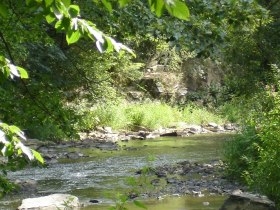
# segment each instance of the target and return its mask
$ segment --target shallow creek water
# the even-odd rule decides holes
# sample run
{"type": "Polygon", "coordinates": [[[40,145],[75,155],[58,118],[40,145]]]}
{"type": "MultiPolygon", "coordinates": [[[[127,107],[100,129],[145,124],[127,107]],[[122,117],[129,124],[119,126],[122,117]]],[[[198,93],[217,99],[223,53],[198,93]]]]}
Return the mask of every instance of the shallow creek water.
{"type": "MultiPolygon", "coordinates": [[[[83,148],[58,148],[58,150],[65,150],[65,152],[78,152],[90,157],[75,159],[60,159],[58,163],[52,164],[46,168],[30,168],[20,171],[9,173],[9,177],[13,180],[37,180],[38,193],[34,194],[22,194],[9,196],[0,201],[0,210],[9,210],[16,209],[20,204],[22,198],[33,197],[55,193],[68,193],[79,197],[80,201],[85,204],[84,210],[97,209],[104,210],[114,203],[114,196],[119,192],[128,191],[127,178],[135,176],[135,172],[148,164],[155,166],[159,166],[165,164],[170,164],[185,160],[203,162],[207,162],[211,160],[217,160],[221,158],[221,148],[224,141],[229,135],[220,135],[199,135],[183,138],[174,137],[170,138],[161,138],[150,140],[132,141],[120,143],[122,149],[115,151],[111,151],[83,148]],[[88,201],[94,198],[102,203],[93,205],[88,201]],[[148,163],[147,158],[152,155],[156,160],[148,163]]],[[[222,196],[208,196],[200,198],[189,196],[175,197],[170,196],[162,200],[152,199],[146,199],[142,202],[145,203],[149,210],[202,210],[219,209],[225,198],[222,196]]],[[[127,204],[130,210],[139,209],[133,205],[127,204]]]]}

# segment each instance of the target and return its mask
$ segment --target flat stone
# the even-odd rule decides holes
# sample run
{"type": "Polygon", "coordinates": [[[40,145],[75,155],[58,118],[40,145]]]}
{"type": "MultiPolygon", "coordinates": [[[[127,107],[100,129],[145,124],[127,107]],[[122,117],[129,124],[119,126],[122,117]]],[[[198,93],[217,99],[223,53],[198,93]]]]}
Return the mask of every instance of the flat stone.
{"type": "Polygon", "coordinates": [[[209,123],[208,124],[209,127],[217,128],[219,126],[215,123],[211,122],[209,123]]]}
{"type": "Polygon", "coordinates": [[[235,129],[233,125],[229,123],[228,123],[224,125],[224,129],[227,130],[234,130],[235,129]]]}
{"type": "Polygon", "coordinates": [[[34,198],[30,198],[26,199],[23,200],[21,206],[18,207],[18,210],[26,210],[30,209],[35,210],[52,210],[63,209],[67,208],[76,209],[80,206],[78,198],[69,194],[52,194],[52,195],[34,198]]]}
{"type": "Polygon", "coordinates": [[[191,125],[189,128],[191,132],[198,133],[200,133],[202,129],[201,126],[195,125],[191,125]]]}
{"type": "Polygon", "coordinates": [[[107,133],[111,133],[109,134],[113,133],[113,131],[111,127],[104,127],[104,131],[107,133]]]}
{"type": "Polygon", "coordinates": [[[249,193],[244,193],[238,190],[238,191],[233,192],[230,196],[224,203],[220,210],[276,210],[275,203],[270,200],[267,197],[253,194],[249,193]]]}

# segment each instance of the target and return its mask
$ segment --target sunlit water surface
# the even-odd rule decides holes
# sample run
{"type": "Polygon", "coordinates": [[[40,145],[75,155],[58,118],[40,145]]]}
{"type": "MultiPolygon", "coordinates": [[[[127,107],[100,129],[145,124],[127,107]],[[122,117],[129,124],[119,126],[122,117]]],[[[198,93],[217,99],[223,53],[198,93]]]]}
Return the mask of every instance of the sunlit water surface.
{"type": "MultiPolygon", "coordinates": [[[[73,160],[62,159],[56,164],[51,165],[47,168],[30,168],[20,171],[9,173],[9,177],[14,180],[28,180],[30,179],[38,181],[38,194],[28,194],[12,195],[0,200],[0,210],[10,210],[15,209],[20,205],[21,199],[31,197],[56,193],[68,193],[79,197],[80,201],[85,204],[84,210],[95,209],[103,210],[114,204],[114,196],[119,192],[127,191],[127,177],[135,176],[135,172],[148,164],[155,166],[166,164],[170,164],[184,160],[206,162],[212,160],[217,160],[221,158],[221,149],[225,139],[230,135],[201,135],[184,138],[160,138],[152,140],[132,141],[121,143],[122,149],[117,151],[102,151],[97,149],[77,148],[68,148],[66,152],[77,151],[90,157],[73,160]],[[94,205],[88,202],[92,199],[97,199],[102,203],[94,205]],[[154,161],[148,162],[149,157],[154,157],[154,161]]],[[[189,196],[177,197],[171,196],[162,200],[152,199],[147,199],[143,201],[150,210],[202,210],[219,209],[222,203],[225,198],[221,196],[213,196],[200,198],[189,196]]],[[[140,208],[128,203],[129,210],[139,209],[140,208]]]]}

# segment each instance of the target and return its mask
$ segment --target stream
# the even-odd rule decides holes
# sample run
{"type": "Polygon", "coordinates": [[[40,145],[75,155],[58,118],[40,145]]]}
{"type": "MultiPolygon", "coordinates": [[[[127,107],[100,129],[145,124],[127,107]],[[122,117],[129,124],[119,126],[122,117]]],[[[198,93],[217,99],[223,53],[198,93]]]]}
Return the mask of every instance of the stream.
{"type": "MultiPolygon", "coordinates": [[[[52,148],[60,152],[76,152],[84,154],[86,157],[74,159],[60,159],[57,163],[51,164],[46,168],[29,168],[19,171],[9,173],[9,178],[13,180],[33,180],[37,181],[37,192],[33,193],[9,195],[0,201],[0,210],[14,210],[19,206],[23,198],[34,197],[56,193],[68,193],[77,196],[85,205],[82,210],[108,209],[109,206],[114,204],[115,197],[119,193],[127,192],[129,188],[127,181],[129,177],[134,177],[136,171],[148,165],[154,167],[186,160],[201,162],[207,162],[211,160],[218,160],[222,158],[221,149],[225,139],[229,137],[229,134],[220,134],[218,135],[196,135],[189,137],[182,138],[176,137],[168,137],[145,140],[136,140],[120,143],[121,149],[114,151],[103,150],[88,148],[67,148],[69,147],[52,148]],[[99,200],[99,204],[93,204],[88,201],[93,200],[99,200]],[[147,160],[152,157],[153,161],[147,160]]],[[[160,200],[153,198],[144,198],[143,203],[151,210],[202,210],[219,209],[226,197],[216,195],[203,197],[183,196],[177,196],[173,195],[160,200]]],[[[129,210],[141,209],[129,203],[127,205],[129,210]]]]}

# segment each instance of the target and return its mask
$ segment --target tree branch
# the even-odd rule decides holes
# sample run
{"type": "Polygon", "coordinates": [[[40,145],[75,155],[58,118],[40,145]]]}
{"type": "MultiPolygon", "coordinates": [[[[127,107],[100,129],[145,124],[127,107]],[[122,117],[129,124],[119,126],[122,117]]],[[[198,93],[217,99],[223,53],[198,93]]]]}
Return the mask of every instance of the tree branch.
{"type": "MultiPolygon", "coordinates": [[[[21,79],[19,79],[29,97],[39,109],[43,111],[46,114],[52,118],[53,118],[57,123],[58,121],[60,126],[65,124],[66,123],[59,118],[53,114],[52,113],[44,104],[36,99],[35,95],[31,93],[31,92],[27,86],[25,82],[25,81],[20,78],[21,79]]],[[[5,46],[5,48],[8,54],[10,60],[14,65],[15,63],[15,61],[12,55],[11,50],[8,43],[5,38],[3,33],[0,30],[0,37],[5,46]]],[[[62,129],[65,134],[66,134],[64,130],[62,129]]]]}

